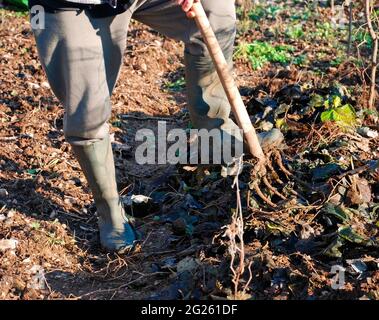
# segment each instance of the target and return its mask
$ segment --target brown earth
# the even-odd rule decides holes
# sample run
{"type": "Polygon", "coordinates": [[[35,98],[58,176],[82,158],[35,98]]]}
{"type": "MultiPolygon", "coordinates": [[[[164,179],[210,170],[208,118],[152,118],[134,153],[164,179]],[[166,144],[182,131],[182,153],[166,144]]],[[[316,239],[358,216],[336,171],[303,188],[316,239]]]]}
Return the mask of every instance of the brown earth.
{"type": "MultiPolygon", "coordinates": [[[[231,294],[231,284],[227,238],[223,237],[223,226],[229,224],[231,208],[237,207],[231,177],[223,178],[213,169],[206,175],[196,174],[175,166],[139,166],[134,162],[135,132],[142,127],[156,129],[157,120],[167,120],[170,127],[189,127],[189,120],[183,88],[167,88],[183,76],[182,45],[165,38],[137,23],[132,23],[124,66],[112,99],[113,104],[112,129],[120,195],[142,194],[154,198],[154,203],[132,209],[143,237],[135,252],[125,256],[102,253],[97,237],[96,217],[88,187],[68,144],[64,140],[62,129],[63,110],[52,94],[40,65],[30,27],[25,17],[4,16],[0,31],[0,190],[0,239],[14,239],[18,241],[15,250],[0,251],[0,299],[175,299],[225,297],[231,294]]],[[[307,245],[319,245],[325,250],[337,230],[326,228],[320,212],[324,203],[336,193],[338,177],[328,181],[333,187],[320,199],[319,195],[307,194],[308,206],[300,210],[284,206],[272,211],[256,197],[253,204],[248,198],[249,173],[245,172],[241,177],[245,214],[245,247],[246,261],[251,261],[252,278],[247,291],[254,299],[353,299],[364,297],[379,299],[378,248],[345,243],[342,258],[331,258],[308,249],[307,245]],[[368,269],[359,277],[352,272],[348,273],[344,290],[332,290],[330,268],[339,263],[348,267],[347,259],[359,259],[368,269]],[[322,237],[323,243],[313,242],[322,237]]],[[[309,69],[271,64],[254,72],[246,62],[236,61],[236,78],[252,115],[255,111],[257,98],[271,97],[276,100],[287,99],[294,84],[309,85],[323,93],[326,84],[337,80],[350,87],[357,110],[364,104],[365,92],[355,78],[354,67],[348,61],[334,70],[326,64],[322,67],[330,71],[318,77],[309,69]]],[[[286,142],[289,147],[284,150],[287,165],[305,150],[319,152],[320,141],[346,141],[346,134],[334,126],[317,123],[311,126],[299,121],[296,112],[289,113],[286,142]]],[[[351,158],[357,168],[377,155],[377,140],[356,138],[356,145],[337,149],[336,154],[351,158]]],[[[360,176],[367,179],[373,194],[373,201],[378,200],[378,173],[363,172],[360,176]]],[[[264,37],[263,32],[244,35],[247,41],[264,37]]],[[[313,52],[321,49],[307,48],[295,43],[298,50],[313,52]]],[[[379,230],[367,225],[373,238],[377,239],[379,230]]],[[[250,276],[246,270],[242,286],[250,276]]],[[[287,183],[297,190],[296,182],[287,183]]]]}

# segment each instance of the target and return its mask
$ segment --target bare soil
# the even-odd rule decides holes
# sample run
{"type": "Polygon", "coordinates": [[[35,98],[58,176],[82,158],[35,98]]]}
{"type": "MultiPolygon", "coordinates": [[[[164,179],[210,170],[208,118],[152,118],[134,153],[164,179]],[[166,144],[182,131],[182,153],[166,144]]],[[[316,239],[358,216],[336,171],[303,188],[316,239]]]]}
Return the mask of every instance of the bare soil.
{"type": "MultiPolygon", "coordinates": [[[[187,171],[178,166],[162,165],[139,166],[134,161],[135,133],[140,128],[156,129],[158,120],[167,120],[168,127],[190,127],[184,88],[174,90],[167,85],[183,78],[182,44],[172,41],[137,23],[131,25],[125,63],[112,99],[113,111],[111,120],[118,181],[121,196],[141,194],[154,198],[148,205],[133,207],[138,229],[144,237],[134,252],[126,256],[103,253],[99,246],[95,211],[89,189],[69,146],[64,139],[62,127],[63,110],[50,90],[38,60],[35,44],[27,18],[13,15],[4,15],[0,31],[0,190],[0,239],[14,239],[18,241],[15,250],[0,251],[0,299],[221,299],[231,295],[232,286],[229,266],[228,241],[222,227],[230,223],[231,209],[237,206],[232,176],[224,179],[214,167],[206,174],[187,171]]],[[[332,157],[343,157],[354,164],[355,169],[378,157],[378,141],[346,133],[334,125],[321,123],[314,113],[308,117],[299,116],[299,104],[314,91],[324,95],[335,80],[351,89],[352,102],[357,110],[361,109],[367,97],[355,66],[348,61],[333,68],[325,61],[317,66],[326,72],[314,73],[314,65],[303,68],[292,65],[268,64],[260,70],[252,70],[248,62],[236,60],[236,78],[252,116],[261,110],[258,99],[268,98],[291,105],[287,118],[289,127],[285,134],[287,147],[282,152],[287,167],[291,167],[304,179],[315,185],[327,187],[323,193],[307,191],[281,172],[279,177],[293,189],[305,194],[307,205],[300,205],[290,197],[288,203],[272,197],[278,208],[274,211],[248,187],[250,180],[248,169],[240,176],[245,216],[245,244],[246,266],[251,262],[251,280],[246,291],[253,299],[379,299],[378,240],[378,224],[359,220],[363,233],[370,236],[374,245],[367,246],[346,241],[341,247],[341,257],[328,255],[324,252],[335,240],[339,224],[323,213],[324,204],[334,197],[342,179],[340,175],[352,169],[350,165],[319,182],[312,181],[311,169],[304,165],[322,157],[325,142],[332,157]],[[342,265],[348,269],[344,289],[334,291],[330,272],[333,265],[342,265]],[[353,272],[351,258],[365,265],[363,273],[353,272]],[[301,86],[300,96],[294,101],[297,88],[301,86]]],[[[378,200],[378,172],[366,170],[357,176],[367,181],[370,190],[369,212],[378,200]]],[[[260,32],[252,31],[244,35],[246,40],[267,39],[264,24],[260,32]]],[[[317,53],[321,47],[308,47],[299,42],[293,44],[299,52],[317,53]]],[[[335,202],[355,208],[348,196],[335,202]]],[[[243,288],[250,276],[247,270],[241,282],[243,288]]],[[[327,48],[329,56],[335,53],[333,48],[327,48]]],[[[352,180],[347,180],[346,189],[353,185],[352,180]]]]}

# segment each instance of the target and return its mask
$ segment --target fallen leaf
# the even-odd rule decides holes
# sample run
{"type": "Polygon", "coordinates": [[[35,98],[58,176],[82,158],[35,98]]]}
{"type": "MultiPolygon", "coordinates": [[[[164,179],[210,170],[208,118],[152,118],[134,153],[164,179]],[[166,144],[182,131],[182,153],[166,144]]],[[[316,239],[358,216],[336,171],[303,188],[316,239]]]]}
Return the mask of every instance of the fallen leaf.
{"type": "Polygon", "coordinates": [[[353,182],[347,194],[347,196],[351,204],[361,204],[368,203],[371,201],[372,197],[371,189],[367,180],[363,178],[354,177],[353,182]]]}

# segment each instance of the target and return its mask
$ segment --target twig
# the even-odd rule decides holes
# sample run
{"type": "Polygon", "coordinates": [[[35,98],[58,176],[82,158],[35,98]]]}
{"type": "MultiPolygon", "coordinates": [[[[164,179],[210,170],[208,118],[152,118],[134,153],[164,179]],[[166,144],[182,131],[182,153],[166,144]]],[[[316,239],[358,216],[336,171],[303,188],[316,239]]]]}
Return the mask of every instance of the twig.
{"type": "Polygon", "coordinates": [[[353,19],[353,2],[350,0],[349,7],[349,24],[348,37],[347,54],[349,58],[351,54],[352,37],[353,19]]]}
{"type": "Polygon", "coordinates": [[[276,195],[280,197],[281,199],[286,200],[288,199],[282,194],[273,186],[270,183],[267,178],[268,177],[263,177],[263,182],[268,189],[276,195]]]}
{"type": "Polygon", "coordinates": [[[120,115],[120,118],[123,120],[131,119],[145,121],[149,120],[160,121],[175,122],[177,122],[180,121],[174,118],[159,117],[149,116],[145,116],[127,115],[120,115]]]}
{"type": "Polygon", "coordinates": [[[368,109],[374,109],[375,102],[376,98],[376,78],[378,62],[379,37],[376,33],[372,22],[371,13],[371,0],[365,0],[365,17],[367,21],[367,26],[370,34],[373,41],[374,45],[371,58],[371,64],[370,91],[370,95],[368,105],[368,109]]]}
{"type": "MultiPolygon", "coordinates": [[[[370,171],[374,170],[372,169],[373,165],[367,164],[366,165],[359,167],[341,174],[335,178],[337,179],[341,179],[347,176],[348,175],[352,175],[359,174],[368,170],[370,171]]],[[[377,160],[376,163],[375,167],[378,168],[379,166],[379,160],[377,160]]]]}
{"type": "MultiPolygon", "coordinates": [[[[244,233],[244,224],[240,191],[239,186],[239,174],[237,174],[234,180],[232,187],[236,187],[237,207],[232,216],[232,221],[226,228],[224,235],[229,238],[228,251],[231,257],[230,264],[230,269],[233,275],[232,280],[234,287],[234,298],[238,297],[238,291],[240,279],[245,271],[245,256],[244,241],[243,237],[244,233]],[[235,267],[235,262],[238,257],[238,265],[239,266],[235,267]]],[[[238,170],[240,173],[243,161],[243,156],[240,156],[238,166],[240,167],[238,170]]]]}
{"type": "Polygon", "coordinates": [[[283,172],[287,177],[288,179],[289,177],[293,178],[296,182],[300,184],[304,187],[310,190],[311,190],[315,189],[310,185],[297,177],[288,170],[285,167],[282,161],[282,160],[281,156],[279,152],[275,152],[275,158],[278,165],[283,172]]]}
{"type": "Polygon", "coordinates": [[[260,198],[270,206],[274,208],[277,208],[277,205],[272,202],[271,200],[266,197],[260,189],[257,182],[255,181],[253,184],[253,190],[257,193],[260,198]]]}
{"type": "Polygon", "coordinates": [[[0,141],[12,141],[17,140],[21,138],[34,138],[30,135],[26,134],[21,134],[18,136],[2,137],[0,137],[0,141]]]}
{"type": "Polygon", "coordinates": [[[74,298],[78,300],[86,296],[92,295],[96,293],[96,294],[101,293],[107,293],[117,291],[121,289],[125,288],[138,281],[149,276],[154,276],[160,274],[168,274],[165,272],[157,272],[149,274],[144,274],[136,279],[128,282],[122,285],[108,289],[101,289],[90,292],[87,293],[77,297],[74,298]]]}

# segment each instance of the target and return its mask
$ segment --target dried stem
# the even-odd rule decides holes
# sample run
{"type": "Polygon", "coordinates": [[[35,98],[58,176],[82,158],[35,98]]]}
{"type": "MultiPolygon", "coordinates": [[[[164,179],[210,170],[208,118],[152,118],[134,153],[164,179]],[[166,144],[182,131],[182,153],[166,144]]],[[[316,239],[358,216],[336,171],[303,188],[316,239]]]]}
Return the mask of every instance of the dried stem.
{"type": "Polygon", "coordinates": [[[353,2],[351,1],[349,1],[349,24],[348,37],[347,54],[349,58],[351,54],[352,40],[353,22],[353,2]]]}
{"type": "Polygon", "coordinates": [[[378,62],[379,37],[375,31],[373,24],[371,15],[372,9],[371,0],[365,0],[365,17],[367,22],[367,26],[370,34],[373,41],[374,45],[371,58],[371,65],[370,90],[370,94],[368,106],[369,109],[374,109],[377,92],[376,89],[376,78],[378,62]]]}
{"type": "MultiPolygon", "coordinates": [[[[245,270],[245,256],[244,241],[243,237],[244,233],[244,224],[240,191],[239,184],[239,176],[237,175],[234,180],[233,186],[236,190],[237,206],[235,210],[232,215],[232,219],[231,223],[227,227],[224,236],[227,236],[229,238],[229,242],[228,251],[231,257],[230,266],[231,271],[233,276],[232,281],[234,285],[234,298],[238,297],[239,287],[240,280],[245,270]],[[235,266],[237,258],[238,259],[237,266],[235,266]]],[[[242,155],[239,161],[239,166],[242,167],[242,155]]]]}

